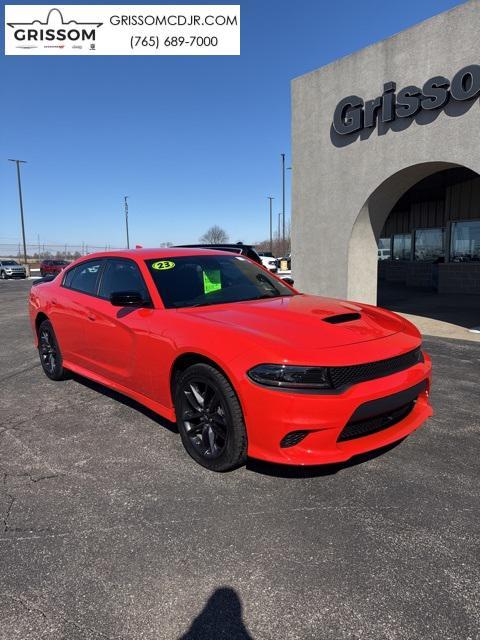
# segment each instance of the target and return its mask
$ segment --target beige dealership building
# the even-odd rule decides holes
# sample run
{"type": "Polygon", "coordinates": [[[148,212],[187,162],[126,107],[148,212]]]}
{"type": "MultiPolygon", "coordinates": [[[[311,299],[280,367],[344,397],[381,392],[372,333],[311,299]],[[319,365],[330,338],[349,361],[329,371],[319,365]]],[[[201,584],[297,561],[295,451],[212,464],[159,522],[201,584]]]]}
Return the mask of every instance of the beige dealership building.
{"type": "Polygon", "coordinates": [[[293,184],[292,189],[292,252],[296,286],[303,291],[376,303],[378,277],[443,292],[480,293],[480,21],[480,0],[473,0],[391,37],[292,81],[293,184]]]}

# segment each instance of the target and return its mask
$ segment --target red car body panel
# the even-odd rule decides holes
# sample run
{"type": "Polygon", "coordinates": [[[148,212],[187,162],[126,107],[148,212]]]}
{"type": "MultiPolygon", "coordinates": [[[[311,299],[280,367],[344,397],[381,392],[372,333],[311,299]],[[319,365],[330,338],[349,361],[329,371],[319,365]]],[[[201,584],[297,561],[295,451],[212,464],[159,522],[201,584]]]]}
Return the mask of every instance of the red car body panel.
{"type": "Polygon", "coordinates": [[[433,412],[428,400],[431,370],[431,361],[424,353],[424,361],[397,373],[355,384],[341,392],[305,393],[268,387],[254,383],[246,374],[252,367],[265,363],[323,366],[345,366],[373,362],[407,353],[420,346],[421,338],[414,325],[394,313],[368,305],[306,295],[175,309],[165,308],[144,260],[222,253],[214,250],[174,249],[142,250],[90,254],[70,266],[95,258],[127,258],[136,261],[151,296],[153,308],[119,309],[106,300],[62,287],[63,276],[32,288],[29,302],[31,322],[35,337],[38,314],[44,314],[52,322],[62,353],[65,367],[131,397],[172,421],[175,417],[171,388],[172,371],[178,358],[191,353],[210,360],[226,374],[235,390],[243,410],[248,439],[248,454],[253,457],[286,464],[307,465],[338,462],[399,440],[420,426],[433,412]],[[370,435],[339,443],[338,436],[358,407],[364,403],[408,389],[425,380],[426,388],[419,396],[412,411],[396,424],[370,435]],[[297,429],[312,432],[296,446],[282,448],[279,443],[286,434],[297,429]],[[353,322],[331,324],[323,321],[327,316],[358,312],[361,317],[353,322]]]}

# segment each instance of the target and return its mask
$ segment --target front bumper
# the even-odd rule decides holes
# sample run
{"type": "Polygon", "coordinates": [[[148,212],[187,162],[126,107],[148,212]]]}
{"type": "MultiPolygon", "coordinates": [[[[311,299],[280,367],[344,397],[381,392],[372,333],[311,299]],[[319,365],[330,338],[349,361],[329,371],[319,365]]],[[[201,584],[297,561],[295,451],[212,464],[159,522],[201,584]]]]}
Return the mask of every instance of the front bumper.
{"type": "Polygon", "coordinates": [[[248,435],[248,453],[251,457],[278,463],[297,465],[312,465],[344,462],[353,456],[385,446],[403,438],[416,429],[433,413],[429,400],[431,365],[430,358],[424,353],[424,362],[392,375],[356,384],[339,394],[301,393],[271,389],[245,380],[241,387],[248,397],[244,410],[248,435]],[[342,431],[362,405],[398,394],[417,386],[421,390],[413,406],[406,416],[393,424],[371,434],[339,441],[342,431]],[[280,444],[283,438],[294,431],[309,431],[308,435],[296,445],[284,448],[280,444]]]}
{"type": "Polygon", "coordinates": [[[26,271],[22,270],[23,271],[5,271],[6,277],[9,278],[25,278],[26,276],[26,271]]]}

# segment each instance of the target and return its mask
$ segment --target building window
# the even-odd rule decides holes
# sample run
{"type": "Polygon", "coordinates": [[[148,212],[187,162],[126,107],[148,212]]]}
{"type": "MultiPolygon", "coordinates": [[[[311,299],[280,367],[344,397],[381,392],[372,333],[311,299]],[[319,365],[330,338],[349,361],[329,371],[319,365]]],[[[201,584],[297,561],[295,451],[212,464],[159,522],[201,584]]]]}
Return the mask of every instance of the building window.
{"type": "Polygon", "coordinates": [[[436,261],[445,257],[445,230],[441,228],[436,228],[434,229],[417,229],[415,232],[414,259],[418,261],[436,261]]]}
{"type": "Polygon", "coordinates": [[[452,223],[451,246],[451,260],[455,262],[459,262],[480,261],[480,220],[471,220],[473,221],[457,222],[452,223]]]}
{"type": "Polygon", "coordinates": [[[393,260],[411,260],[411,234],[395,234],[393,237],[393,260]]]}
{"type": "Polygon", "coordinates": [[[378,259],[380,260],[391,259],[391,251],[390,247],[391,243],[391,238],[380,238],[378,242],[378,259]]]}

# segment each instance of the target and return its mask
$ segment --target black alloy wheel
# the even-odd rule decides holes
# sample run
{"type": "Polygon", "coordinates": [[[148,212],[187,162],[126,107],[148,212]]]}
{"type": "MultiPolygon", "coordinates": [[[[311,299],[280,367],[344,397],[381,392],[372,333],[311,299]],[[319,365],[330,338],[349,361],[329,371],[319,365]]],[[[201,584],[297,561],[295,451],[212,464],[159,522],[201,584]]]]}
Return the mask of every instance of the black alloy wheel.
{"type": "Polygon", "coordinates": [[[229,381],[220,371],[204,363],[191,366],[178,379],[175,391],[175,405],[178,427],[185,449],[202,466],[215,471],[226,471],[244,464],[246,460],[247,440],[242,411],[237,397],[229,381]]]}
{"type": "Polygon", "coordinates": [[[65,378],[65,371],[63,367],[63,361],[61,353],[52,325],[49,320],[44,320],[40,325],[38,332],[38,349],[41,363],[43,370],[48,377],[53,380],[61,380],[65,378]]]}

